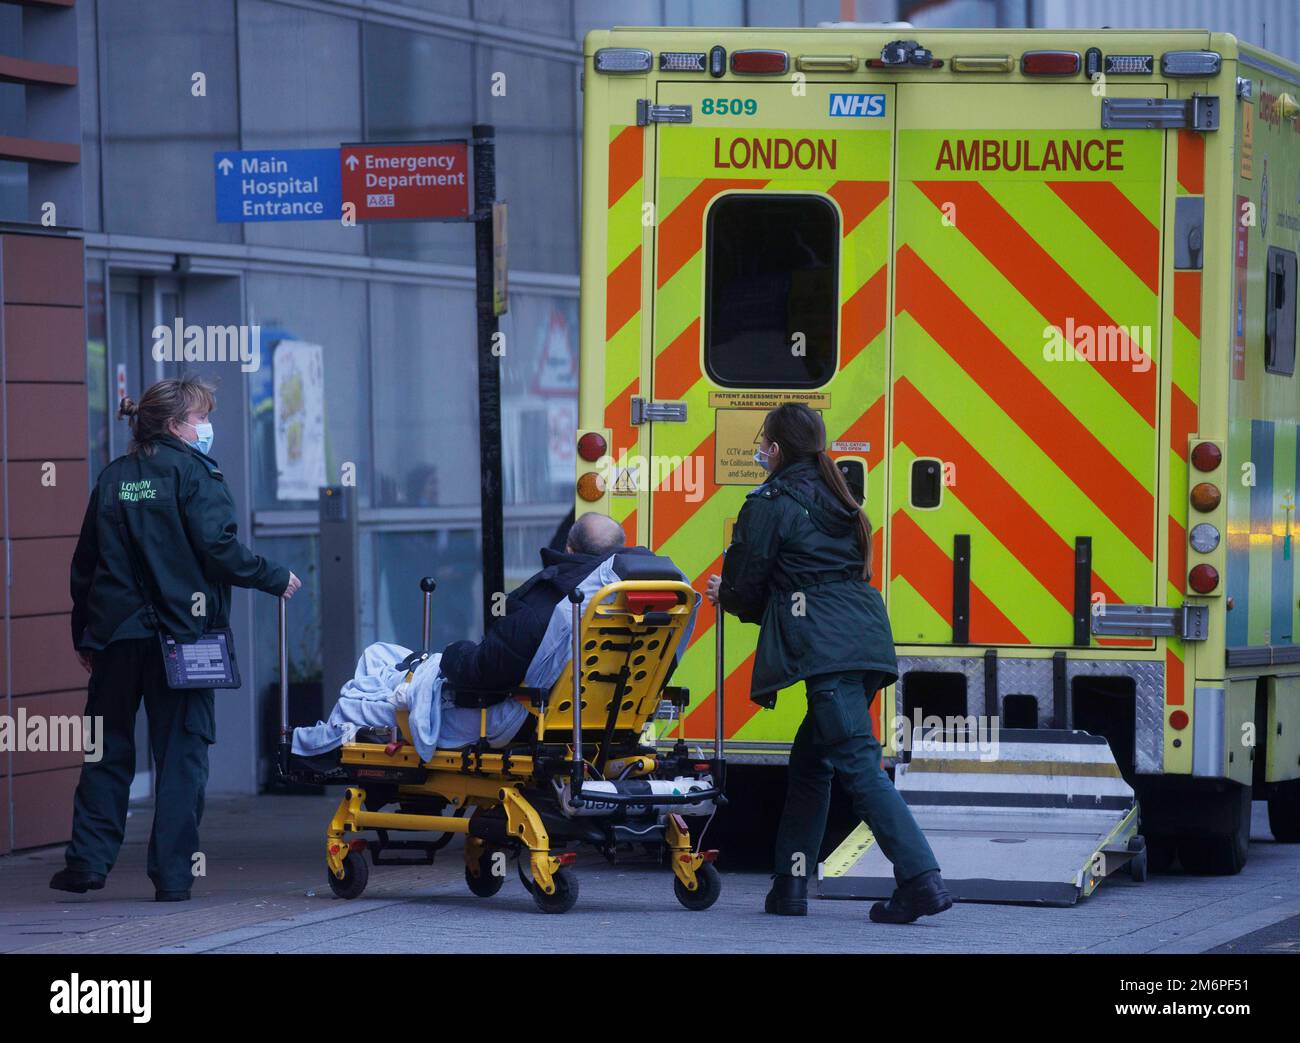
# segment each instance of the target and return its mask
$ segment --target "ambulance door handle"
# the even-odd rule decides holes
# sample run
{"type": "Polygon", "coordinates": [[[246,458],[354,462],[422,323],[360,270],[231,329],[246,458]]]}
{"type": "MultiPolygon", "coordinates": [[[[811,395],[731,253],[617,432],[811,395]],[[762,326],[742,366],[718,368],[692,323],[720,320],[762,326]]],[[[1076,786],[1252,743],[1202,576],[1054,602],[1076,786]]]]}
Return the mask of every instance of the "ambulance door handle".
{"type": "Polygon", "coordinates": [[[682,104],[654,104],[648,99],[636,99],[636,126],[646,126],[652,123],[664,123],[687,124],[692,123],[692,106],[682,104]]]}
{"type": "Polygon", "coordinates": [[[635,426],[650,422],[687,422],[687,404],[683,402],[667,402],[649,401],[639,396],[632,396],[631,401],[631,423],[635,426]]]}

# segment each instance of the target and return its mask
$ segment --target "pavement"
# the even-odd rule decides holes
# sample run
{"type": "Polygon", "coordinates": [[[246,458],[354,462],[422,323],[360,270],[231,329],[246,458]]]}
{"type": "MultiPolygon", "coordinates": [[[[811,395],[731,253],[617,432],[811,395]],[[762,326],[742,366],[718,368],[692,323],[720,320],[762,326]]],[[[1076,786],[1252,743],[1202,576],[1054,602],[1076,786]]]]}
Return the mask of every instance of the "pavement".
{"type": "Polygon", "coordinates": [[[324,829],[339,797],[328,795],[210,798],[203,826],[207,875],[196,880],[192,902],[157,904],[143,868],[152,809],[148,803],[133,805],[121,857],[104,890],[78,897],[48,890],[48,879],[63,863],[61,846],[0,857],[0,953],[569,952],[738,952],[1095,953],[1300,952],[1300,845],[1277,845],[1268,832],[1265,805],[1256,802],[1249,864],[1238,877],[1152,876],[1142,885],[1116,875],[1073,909],[960,904],[947,913],[906,926],[872,925],[866,902],[815,900],[805,919],[771,917],[760,911],[769,881],[765,873],[727,867],[724,850],[722,896],[710,911],[689,912],[673,896],[671,871],[646,861],[611,866],[592,851],[579,856],[580,897],[573,911],[559,916],[539,912],[512,870],[500,893],[489,900],[472,897],[465,885],[458,837],[428,867],[373,867],[365,896],[348,902],[334,897],[326,882],[323,855],[324,829]]]}

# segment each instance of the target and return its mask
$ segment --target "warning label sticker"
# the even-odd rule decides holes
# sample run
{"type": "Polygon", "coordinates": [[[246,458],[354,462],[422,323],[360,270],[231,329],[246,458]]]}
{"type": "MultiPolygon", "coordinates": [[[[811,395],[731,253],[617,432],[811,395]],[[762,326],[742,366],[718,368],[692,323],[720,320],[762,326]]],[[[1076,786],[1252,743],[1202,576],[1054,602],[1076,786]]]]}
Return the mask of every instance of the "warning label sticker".
{"type": "Polygon", "coordinates": [[[710,391],[708,398],[709,408],[732,407],[769,410],[788,402],[798,402],[814,409],[828,409],[831,405],[830,393],[779,391],[754,391],[722,392],[710,391]]]}
{"type": "Polygon", "coordinates": [[[720,485],[758,485],[766,479],[766,473],[754,458],[754,451],[760,443],[762,425],[766,415],[766,409],[752,408],[748,409],[718,409],[715,415],[715,466],[714,483],[720,485]]]}

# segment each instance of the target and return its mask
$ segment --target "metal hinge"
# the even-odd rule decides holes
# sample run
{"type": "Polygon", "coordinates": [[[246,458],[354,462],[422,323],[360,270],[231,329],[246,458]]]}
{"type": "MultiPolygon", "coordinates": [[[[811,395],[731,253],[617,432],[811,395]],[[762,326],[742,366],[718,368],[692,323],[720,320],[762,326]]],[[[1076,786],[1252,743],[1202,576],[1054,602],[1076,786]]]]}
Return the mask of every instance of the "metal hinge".
{"type": "Polygon", "coordinates": [[[1105,129],[1189,129],[1203,132],[1217,130],[1219,126],[1219,99],[1214,96],[1195,94],[1189,99],[1141,98],[1106,98],[1102,100],[1101,127],[1105,129]]]}
{"type": "Polygon", "coordinates": [[[1106,605],[1092,616],[1091,630],[1094,635],[1105,636],[1178,637],[1185,641],[1203,641],[1208,639],[1208,606],[1187,604],[1177,608],[1137,605],[1106,605]]]}
{"type": "Polygon", "coordinates": [[[685,422],[687,418],[687,405],[683,402],[661,402],[649,401],[639,396],[633,396],[631,400],[631,424],[639,425],[649,422],[685,422]]]}
{"type": "Polygon", "coordinates": [[[691,105],[671,104],[653,104],[647,99],[638,99],[636,105],[636,125],[645,126],[651,123],[667,123],[690,124],[692,120],[692,109],[691,105]]]}

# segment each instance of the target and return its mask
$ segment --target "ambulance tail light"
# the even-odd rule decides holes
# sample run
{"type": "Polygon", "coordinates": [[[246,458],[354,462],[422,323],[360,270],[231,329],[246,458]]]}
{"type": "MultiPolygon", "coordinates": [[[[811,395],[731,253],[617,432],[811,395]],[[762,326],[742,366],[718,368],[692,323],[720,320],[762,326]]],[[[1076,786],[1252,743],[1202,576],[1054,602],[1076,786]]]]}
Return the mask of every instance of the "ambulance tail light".
{"type": "Polygon", "coordinates": [[[706,53],[702,52],[662,52],[659,56],[659,69],[663,72],[705,72],[706,53]]]}
{"type": "Polygon", "coordinates": [[[597,72],[618,74],[623,73],[635,73],[650,72],[652,65],[652,54],[648,49],[634,48],[603,48],[596,51],[594,58],[594,67],[597,72]]]}
{"type": "Polygon", "coordinates": [[[1168,77],[1203,77],[1217,74],[1221,66],[1221,55],[1216,52],[1206,51],[1176,51],[1163,53],[1161,60],[1161,73],[1168,77]]]}
{"type": "Polygon", "coordinates": [[[1190,718],[1186,711],[1182,710],[1175,710],[1170,716],[1169,723],[1172,728],[1180,731],[1185,730],[1190,722],[1190,718]]]}
{"type": "Polygon", "coordinates": [[[1193,487],[1190,496],[1191,505],[1199,512],[1206,513],[1213,511],[1219,506],[1222,496],[1220,489],[1214,484],[1207,482],[1202,482],[1193,487]]]}
{"type": "Polygon", "coordinates": [[[588,462],[595,462],[605,455],[607,448],[607,443],[604,437],[596,432],[588,432],[579,438],[577,444],[577,452],[581,459],[588,462]]]}
{"type": "Polygon", "coordinates": [[[731,56],[731,72],[738,74],[761,75],[777,75],[786,73],[789,66],[788,52],[775,50],[743,50],[734,52],[731,56]]]}
{"type": "Polygon", "coordinates": [[[1222,461],[1222,450],[1212,442],[1202,442],[1193,447],[1191,454],[1191,462],[1196,469],[1203,472],[1211,472],[1218,468],[1222,461]]]}
{"type": "Polygon", "coordinates": [[[1079,53],[1071,51],[1032,51],[1023,53],[1021,60],[1021,70],[1023,75],[1048,76],[1063,76],[1076,74],[1080,71],[1081,61],[1079,53]]]}
{"type": "Polygon", "coordinates": [[[1193,591],[1199,594],[1208,594],[1217,588],[1219,581],[1219,575],[1217,569],[1207,564],[1198,564],[1189,571],[1188,581],[1193,591]]]}
{"type": "Polygon", "coordinates": [[[595,471],[582,474],[578,479],[576,488],[579,496],[586,502],[593,502],[600,499],[604,495],[605,485],[603,478],[595,471]]]}
{"type": "Polygon", "coordinates": [[[1189,542],[1193,549],[1202,554],[1212,553],[1219,545],[1221,538],[1218,528],[1207,522],[1202,522],[1192,527],[1189,533],[1189,542]]]}

